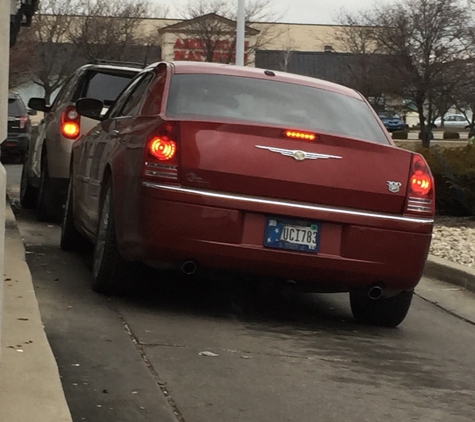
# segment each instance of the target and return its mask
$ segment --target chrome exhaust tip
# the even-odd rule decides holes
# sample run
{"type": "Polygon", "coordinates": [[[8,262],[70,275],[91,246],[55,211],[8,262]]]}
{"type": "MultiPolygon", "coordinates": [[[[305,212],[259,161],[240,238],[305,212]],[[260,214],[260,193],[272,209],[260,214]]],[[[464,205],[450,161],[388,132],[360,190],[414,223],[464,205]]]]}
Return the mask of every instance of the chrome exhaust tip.
{"type": "Polygon", "coordinates": [[[197,266],[196,262],[192,261],[187,261],[183,263],[181,269],[184,274],[189,275],[193,275],[197,270],[197,266]]]}

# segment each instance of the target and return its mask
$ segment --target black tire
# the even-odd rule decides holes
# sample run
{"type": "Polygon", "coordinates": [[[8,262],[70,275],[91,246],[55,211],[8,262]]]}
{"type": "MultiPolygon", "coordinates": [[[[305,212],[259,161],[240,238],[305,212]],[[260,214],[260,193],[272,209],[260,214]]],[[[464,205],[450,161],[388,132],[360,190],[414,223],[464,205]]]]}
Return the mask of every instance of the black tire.
{"type": "Polygon", "coordinates": [[[68,189],[67,197],[63,214],[63,217],[61,229],[61,235],[60,246],[62,250],[67,251],[74,251],[83,250],[87,243],[85,238],[80,233],[76,228],[74,224],[73,205],[72,190],[73,192],[73,181],[71,177],[68,189]]]}
{"type": "Polygon", "coordinates": [[[57,213],[54,205],[56,203],[53,192],[49,175],[47,162],[46,155],[42,159],[41,168],[41,172],[40,185],[38,190],[38,194],[35,211],[35,214],[38,221],[47,222],[54,222],[57,218],[57,213]]]}
{"type": "Polygon", "coordinates": [[[92,288],[95,292],[111,295],[118,295],[123,294],[129,290],[131,281],[135,275],[133,271],[135,266],[122,258],[118,249],[116,236],[115,217],[112,196],[112,184],[110,181],[106,186],[100,213],[96,242],[93,255],[93,281],[92,288]]]}
{"type": "Polygon", "coordinates": [[[404,320],[409,310],[413,296],[413,291],[402,292],[395,296],[387,298],[382,298],[375,300],[369,298],[366,292],[356,291],[350,293],[350,302],[353,315],[357,321],[367,324],[372,325],[388,327],[396,327],[404,320]]]}
{"type": "Polygon", "coordinates": [[[38,192],[36,187],[35,187],[30,184],[28,168],[29,163],[27,158],[23,165],[21,177],[20,192],[20,200],[21,206],[25,209],[29,209],[34,210],[36,205],[38,192]]]}

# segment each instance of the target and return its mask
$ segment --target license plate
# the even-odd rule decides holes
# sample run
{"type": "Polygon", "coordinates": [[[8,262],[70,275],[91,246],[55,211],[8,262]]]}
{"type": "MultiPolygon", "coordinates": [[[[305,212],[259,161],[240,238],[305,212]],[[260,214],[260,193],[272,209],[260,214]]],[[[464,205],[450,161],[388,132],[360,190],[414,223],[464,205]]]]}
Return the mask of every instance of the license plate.
{"type": "Polygon", "coordinates": [[[266,223],[264,246],[273,248],[317,253],[319,249],[321,227],[321,223],[315,222],[289,219],[275,218],[267,218],[266,223]]]}

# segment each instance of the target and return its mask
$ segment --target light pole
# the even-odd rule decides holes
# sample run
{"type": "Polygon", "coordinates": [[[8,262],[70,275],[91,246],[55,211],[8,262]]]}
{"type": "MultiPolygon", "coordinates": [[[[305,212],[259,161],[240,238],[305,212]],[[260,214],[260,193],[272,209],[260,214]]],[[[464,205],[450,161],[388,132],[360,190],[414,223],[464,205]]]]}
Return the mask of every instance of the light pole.
{"type": "Polygon", "coordinates": [[[245,48],[245,0],[238,0],[237,24],[236,45],[236,66],[244,66],[245,48]]]}

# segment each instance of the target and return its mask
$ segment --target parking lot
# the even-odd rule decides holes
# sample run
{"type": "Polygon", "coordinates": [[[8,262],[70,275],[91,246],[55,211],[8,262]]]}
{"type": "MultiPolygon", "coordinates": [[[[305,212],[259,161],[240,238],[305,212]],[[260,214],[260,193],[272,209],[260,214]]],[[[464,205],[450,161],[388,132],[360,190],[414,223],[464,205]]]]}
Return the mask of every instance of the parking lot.
{"type": "MultiPolygon", "coordinates": [[[[119,299],[102,296],[91,291],[90,253],[77,254],[62,252],[59,247],[60,228],[56,225],[36,222],[31,212],[20,211],[17,216],[49,341],[57,360],[64,388],[74,421],[145,421],[172,420],[172,412],[181,421],[343,421],[473,421],[475,392],[473,388],[475,361],[473,350],[475,334],[472,324],[453,315],[417,296],[406,320],[398,329],[377,328],[356,324],[351,316],[347,295],[307,295],[284,292],[278,295],[250,291],[225,279],[215,282],[195,278],[189,279],[153,272],[143,281],[137,280],[136,293],[119,299]]],[[[18,191],[20,167],[8,165],[10,197],[14,199],[18,191]]],[[[440,290],[439,295],[442,306],[447,292],[440,290]]]]}

